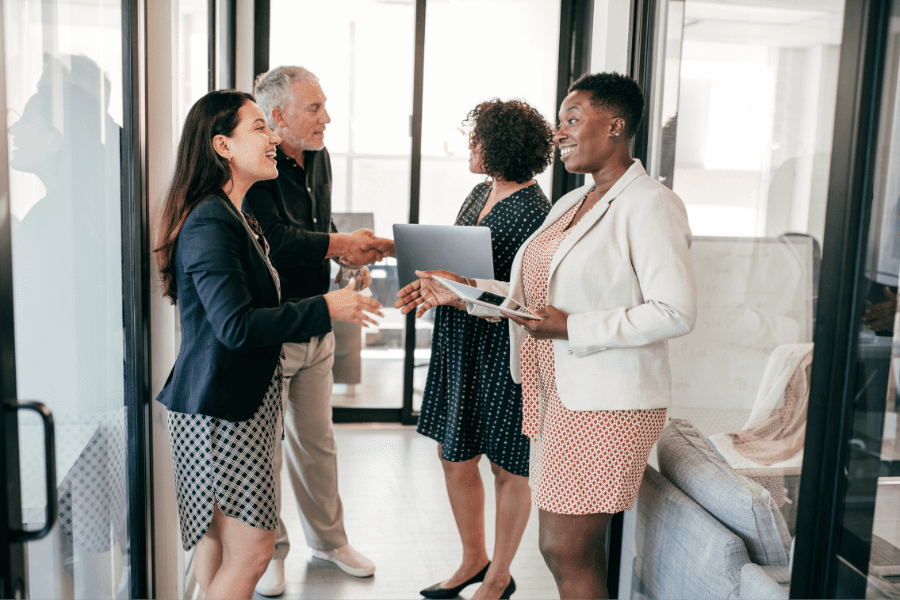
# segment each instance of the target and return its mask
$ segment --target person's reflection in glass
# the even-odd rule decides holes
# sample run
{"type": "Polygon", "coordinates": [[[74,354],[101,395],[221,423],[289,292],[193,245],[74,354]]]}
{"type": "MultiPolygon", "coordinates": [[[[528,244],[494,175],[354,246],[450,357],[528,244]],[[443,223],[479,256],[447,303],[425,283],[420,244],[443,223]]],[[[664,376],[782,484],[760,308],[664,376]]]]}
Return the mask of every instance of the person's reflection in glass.
{"type": "Polygon", "coordinates": [[[893,334],[895,317],[897,306],[897,286],[882,286],[872,283],[866,297],[866,306],[863,316],[863,321],[866,327],[881,336],[889,336],[893,334]]]}
{"type": "MultiPolygon", "coordinates": [[[[75,597],[116,596],[109,582],[121,579],[119,590],[126,590],[127,571],[121,563],[101,557],[112,549],[127,557],[121,291],[119,127],[108,113],[111,86],[108,78],[95,62],[84,56],[46,57],[36,93],[29,99],[20,118],[9,126],[11,148],[10,167],[15,171],[34,174],[47,191],[13,227],[14,281],[18,397],[40,400],[49,406],[57,423],[58,514],[64,548],[63,563],[74,580],[59,585],[72,585],[75,597]]],[[[40,435],[22,438],[23,510],[26,521],[43,520],[43,468],[27,468],[43,460],[40,435]]]]}
{"type": "Polygon", "coordinates": [[[896,273],[900,264],[900,217],[900,198],[894,204],[892,223],[884,223],[888,228],[886,233],[891,236],[890,255],[882,257],[878,262],[878,275],[871,276],[864,288],[864,297],[866,305],[862,319],[867,329],[872,331],[879,336],[893,336],[895,317],[897,306],[897,291],[896,278],[892,276],[887,276],[886,273],[896,273]]]}
{"type": "Polygon", "coordinates": [[[677,122],[678,116],[676,112],[666,122],[661,131],[661,149],[659,173],[659,182],[673,190],[676,153],[677,133],[677,122]]]}

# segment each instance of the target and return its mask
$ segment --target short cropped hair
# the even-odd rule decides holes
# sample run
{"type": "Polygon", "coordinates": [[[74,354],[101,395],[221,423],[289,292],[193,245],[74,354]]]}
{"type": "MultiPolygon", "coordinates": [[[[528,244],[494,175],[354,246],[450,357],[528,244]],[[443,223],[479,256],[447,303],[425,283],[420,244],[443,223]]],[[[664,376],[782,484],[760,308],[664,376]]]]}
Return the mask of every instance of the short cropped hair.
{"type": "Polygon", "coordinates": [[[634,136],[642,119],[644,110],[644,99],[641,89],[634,79],[614,72],[600,73],[583,75],[569,86],[568,92],[583,91],[591,94],[592,105],[596,108],[613,112],[617,116],[624,119],[626,136],[629,140],[634,136]]]}
{"type": "Polygon", "coordinates": [[[293,84],[299,81],[310,80],[315,82],[319,81],[317,77],[307,69],[301,66],[280,66],[256,77],[254,88],[254,93],[257,103],[265,114],[269,127],[274,129],[275,123],[272,114],[273,109],[283,106],[290,100],[293,84]]]}
{"type": "Polygon", "coordinates": [[[553,150],[553,129],[547,120],[534,108],[523,101],[517,100],[502,101],[496,98],[479,104],[469,112],[463,123],[463,130],[469,132],[470,144],[481,144],[484,171],[487,175],[510,182],[524,183],[545,170],[552,160],[553,150]]]}

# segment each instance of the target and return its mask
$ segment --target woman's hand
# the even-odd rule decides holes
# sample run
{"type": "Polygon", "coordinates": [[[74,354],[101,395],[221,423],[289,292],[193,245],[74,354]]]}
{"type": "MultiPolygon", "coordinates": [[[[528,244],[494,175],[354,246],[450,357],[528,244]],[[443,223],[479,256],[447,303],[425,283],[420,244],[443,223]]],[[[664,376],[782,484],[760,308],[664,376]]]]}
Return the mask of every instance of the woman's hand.
{"type": "Polygon", "coordinates": [[[536,310],[529,308],[529,311],[538,316],[543,318],[539,321],[513,316],[508,317],[514,322],[522,327],[528,334],[537,339],[568,339],[567,320],[568,314],[550,305],[548,305],[543,309],[536,310]]]}
{"type": "Polygon", "coordinates": [[[416,313],[417,318],[422,316],[426,311],[435,306],[444,305],[450,305],[465,310],[465,304],[455,295],[439,283],[432,280],[432,275],[468,285],[467,279],[451,272],[442,270],[430,271],[418,271],[414,273],[421,278],[399,290],[398,295],[399,300],[395,304],[395,308],[400,308],[402,314],[406,314],[419,307],[416,313]]]}
{"type": "Polygon", "coordinates": [[[355,323],[367,328],[369,324],[376,325],[377,323],[368,313],[383,317],[384,315],[380,310],[381,304],[373,298],[364,296],[358,293],[354,289],[356,281],[352,278],[348,285],[341,289],[324,295],[328,307],[330,319],[334,320],[355,323]]]}

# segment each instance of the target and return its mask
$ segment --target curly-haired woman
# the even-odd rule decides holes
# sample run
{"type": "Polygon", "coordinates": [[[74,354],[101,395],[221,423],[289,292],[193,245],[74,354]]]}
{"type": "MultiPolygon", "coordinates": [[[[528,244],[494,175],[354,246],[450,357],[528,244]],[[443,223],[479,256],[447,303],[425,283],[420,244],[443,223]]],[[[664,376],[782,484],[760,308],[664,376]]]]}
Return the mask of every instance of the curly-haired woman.
{"type": "MultiPolygon", "coordinates": [[[[418,427],[419,433],[437,440],[451,504],[463,546],[462,564],[450,578],[421,591],[426,598],[455,598],[465,586],[484,581],[473,598],[508,598],[516,588],[509,569],[527,523],[531,509],[528,484],[530,441],[522,432],[522,387],[512,380],[508,366],[510,347],[507,324],[489,322],[446,306],[436,308],[431,361],[418,427]],[[496,531],[493,561],[487,557],[484,527],[484,489],[477,465],[483,453],[488,456],[496,480],[496,531]]],[[[476,105],[463,124],[469,130],[470,172],[488,175],[490,182],[476,185],[463,204],[455,224],[462,226],[488,226],[491,231],[495,277],[508,282],[513,258],[521,245],[543,221],[552,206],[533,177],[548,167],[553,151],[551,127],[538,111],[521,101],[496,99],[476,105]]]]}

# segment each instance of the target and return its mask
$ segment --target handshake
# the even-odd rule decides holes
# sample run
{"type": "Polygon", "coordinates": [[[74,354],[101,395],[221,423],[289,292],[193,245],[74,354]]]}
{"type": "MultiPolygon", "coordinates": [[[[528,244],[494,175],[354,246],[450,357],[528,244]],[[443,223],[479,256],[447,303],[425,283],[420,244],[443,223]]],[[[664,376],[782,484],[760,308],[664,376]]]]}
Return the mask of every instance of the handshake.
{"type": "Polygon", "coordinates": [[[373,264],[388,256],[395,257],[394,242],[389,239],[376,237],[371,229],[360,229],[350,234],[335,233],[331,234],[326,258],[339,258],[342,263],[349,266],[360,267],[373,264]]]}
{"type": "Polygon", "coordinates": [[[367,269],[362,267],[381,261],[385,256],[395,256],[394,242],[389,239],[376,237],[370,229],[360,229],[350,234],[330,233],[327,258],[339,258],[342,268],[361,269],[356,276],[358,280],[343,288],[324,295],[328,308],[330,317],[334,320],[349,322],[365,327],[377,324],[372,315],[384,317],[381,311],[381,305],[375,298],[363,296],[356,291],[367,288],[371,280],[367,269]]]}

